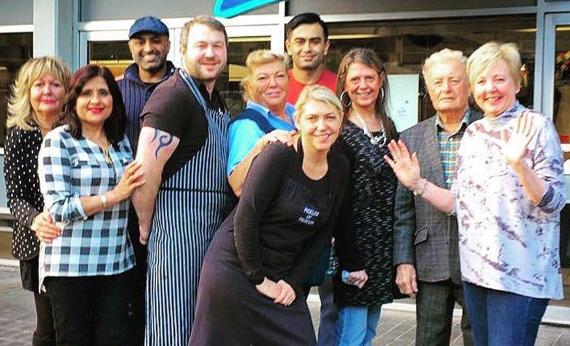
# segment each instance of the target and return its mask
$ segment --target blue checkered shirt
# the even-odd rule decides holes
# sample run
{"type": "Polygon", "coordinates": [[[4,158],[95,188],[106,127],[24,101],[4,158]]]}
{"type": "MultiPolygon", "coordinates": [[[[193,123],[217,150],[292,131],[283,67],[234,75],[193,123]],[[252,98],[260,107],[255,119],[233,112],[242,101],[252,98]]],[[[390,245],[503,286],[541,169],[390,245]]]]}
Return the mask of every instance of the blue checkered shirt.
{"type": "Polygon", "coordinates": [[[115,187],[123,173],[126,166],[132,159],[132,153],[126,136],[116,147],[111,146],[108,150],[113,163],[107,163],[102,150],[94,143],[84,138],[77,140],[67,131],[67,127],[63,126],[55,129],[46,135],[39,153],[38,171],[41,191],[44,197],[45,207],[58,225],[62,228],[62,234],[50,244],[42,243],[39,256],[40,288],[45,277],[71,277],[119,274],[133,267],[135,263],[134,254],[127,230],[127,224],[129,201],[123,201],[96,214],[87,217],[79,197],[101,195],[115,187]]]}
{"type": "Polygon", "coordinates": [[[468,125],[470,110],[467,109],[460,127],[456,132],[452,133],[445,132],[438,114],[436,117],[436,122],[439,146],[440,158],[442,166],[444,182],[447,189],[450,189],[456,172],[457,154],[461,140],[468,125]]]}

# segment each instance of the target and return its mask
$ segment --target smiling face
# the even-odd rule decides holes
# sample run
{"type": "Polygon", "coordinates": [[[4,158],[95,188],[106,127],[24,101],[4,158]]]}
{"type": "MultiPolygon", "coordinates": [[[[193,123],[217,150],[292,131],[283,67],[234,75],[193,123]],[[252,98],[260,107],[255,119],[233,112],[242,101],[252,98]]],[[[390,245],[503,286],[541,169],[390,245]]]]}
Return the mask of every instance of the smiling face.
{"type": "Polygon", "coordinates": [[[195,24],[190,29],[188,33],[188,42],[186,47],[182,47],[181,51],[183,55],[183,63],[186,70],[192,77],[205,82],[214,82],[221,74],[227,63],[227,48],[224,33],[221,31],[215,30],[204,24],[195,24]]]}
{"type": "Polygon", "coordinates": [[[60,113],[62,111],[66,92],[64,84],[60,81],[56,79],[50,74],[46,73],[41,77],[34,81],[30,89],[30,103],[33,110],[36,115],[51,118],[56,118],[60,113]]]}
{"type": "Polygon", "coordinates": [[[441,113],[463,113],[468,106],[468,102],[470,90],[465,68],[460,62],[453,60],[433,64],[430,68],[428,78],[426,81],[429,95],[435,110],[441,113]]]}
{"type": "Polygon", "coordinates": [[[377,70],[362,63],[355,62],[350,65],[347,71],[344,89],[348,94],[353,105],[363,109],[375,110],[375,105],[383,83],[383,74],[379,74],[377,70]]]}
{"type": "Polygon", "coordinates": [[[474,97],[477,104],[484,111],[485,116],[494,117],[498,116],[508,109],[513,106],[516,101],[516,95],[521,87],[516,83],[506,62],[500,59],[496,64],[492,66],[475,78],[472,88],[474,97]]]}
{"type": "Polygon", "coordinates": [[[110,116],[113,109],[113,99],[106,82],[102,77],[98,76],[86,82],[77,98],[76,105],[76,113],[84,129],[87,126],[96,128],[103,127],[105,120],[110,116]]]}
{"type": "Polygon", "coordinates": [[[170,42],[167,36],[150,33],[143,33],[137,35],[129,40],[128,45],[133,58],[140,69],[150,73],[154,73],[160,71],[165,66],[166,60],[170,47],[170,42]]]}
{"type": "Polygon", "coordinates": [[[319,23],[315,23],[311,24],[302,24],[291,31],[286,43],[286,48],[289,55],[291,55],[294,67],[304,70],[314,70],[320,67],[323,63],[325,55],[327,54],[330,42],[325,39],[323,29],[319,23]]]}
{"type": "Polygon", "coordinates": [[[330,105],[321,101],[311,100],[306,103],[303,108],[301,113],[295,119],[296,126],[301,135],[301,139],[305,150],[328,151],[331,147],[338,137],[342,122],[342,118],[337,109],[330,105]]]}
{"type": "Polygon", "coordinates": [[[274,61],[269,63],[261,64],[253,69],[251,81],[248,92],[253,101],[268,108],[274,113],[278,114],[284,109],[287,95],[288,78],[287,73],[282,62],[278,61],[274,61]]]}

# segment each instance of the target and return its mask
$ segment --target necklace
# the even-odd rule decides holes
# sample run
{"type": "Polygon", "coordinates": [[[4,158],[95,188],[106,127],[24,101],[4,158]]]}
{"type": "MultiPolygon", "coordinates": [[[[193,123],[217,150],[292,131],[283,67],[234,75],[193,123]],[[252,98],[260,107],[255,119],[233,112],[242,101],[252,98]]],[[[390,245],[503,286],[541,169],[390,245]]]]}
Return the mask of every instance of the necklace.
{"type": "Polygon", "coordinates": [[[112,159],[110,155],[109,148],[110,150],[110,146],[109,144],[106,148],[102,149],[103,155],[106,162],[106,163],[111,164],[112,164],[112,159]]]}
{"type": "Polygon", "coordinates": [[[365,135],[369,138],[372,145],[378,145],[376,146],[382,147],[385,145],[387,140],[383,125],[381,122],[381,127],[380,134],[376,135],[376,136],[371,133],[368,128],[365,121],[364,120],[360,115],[359,113],[355,111],[354,113],[356,117],[359,121],[362,127],[362,129],[365,135]]]}

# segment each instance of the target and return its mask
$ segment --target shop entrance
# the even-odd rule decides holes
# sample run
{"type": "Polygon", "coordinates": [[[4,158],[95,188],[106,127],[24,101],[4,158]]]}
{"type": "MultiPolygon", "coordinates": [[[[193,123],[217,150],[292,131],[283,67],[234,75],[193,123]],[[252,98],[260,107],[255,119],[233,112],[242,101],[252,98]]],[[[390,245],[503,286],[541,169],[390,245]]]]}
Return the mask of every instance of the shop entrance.
{"type": "Polygon", "coordinates": [[[550,305],[554,307],[564,307],[565,319],[570,321],[570,216],[570,12],[561,14],[547,14],[545,18],[545,38],[542,58],[543,74],[542,82],[541,109],[544,114],[551,117],[559,134],[565,161],[566,195],[567,203],[561,214],[560,235],[560,255],[564,285],[564,293],[565,299],[560,301],[552,301],[550,305]]]}

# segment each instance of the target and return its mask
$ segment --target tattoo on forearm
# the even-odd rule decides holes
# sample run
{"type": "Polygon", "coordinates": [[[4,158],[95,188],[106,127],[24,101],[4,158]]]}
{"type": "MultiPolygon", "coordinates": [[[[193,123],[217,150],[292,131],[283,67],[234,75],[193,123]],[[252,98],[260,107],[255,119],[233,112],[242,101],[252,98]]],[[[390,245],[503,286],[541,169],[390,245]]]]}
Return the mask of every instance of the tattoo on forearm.
{"type": "Polygon", "coordinates": [[[174,136],[170,134],[167,133],[159,136],[160,132],[160,130],[156,129],[154,129],[154,135],[151,141],[152,142],[153,142],[158,138],[159,143],[155,151],[155,157],[158,158],[158,154],[161,149],[167,146],[173,142],[174,136]]]}

